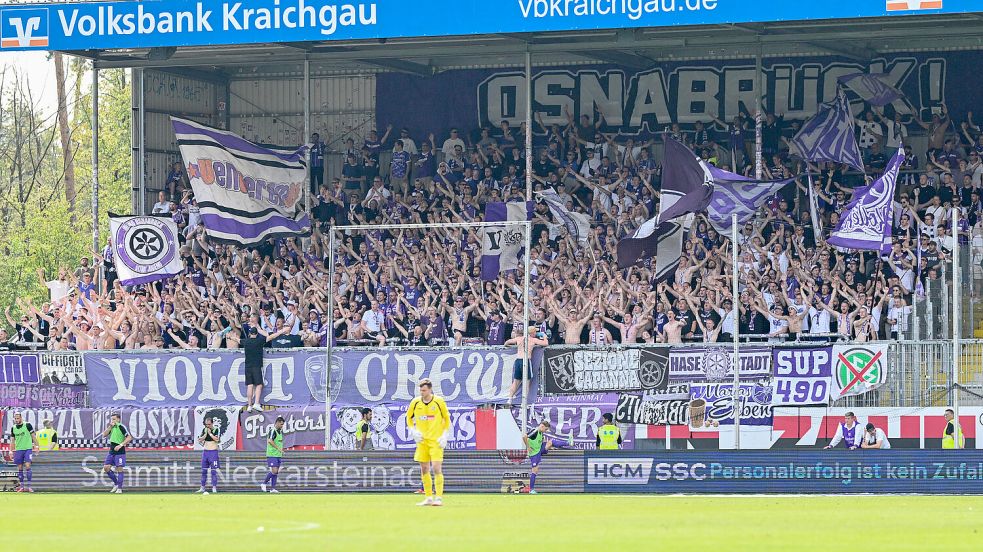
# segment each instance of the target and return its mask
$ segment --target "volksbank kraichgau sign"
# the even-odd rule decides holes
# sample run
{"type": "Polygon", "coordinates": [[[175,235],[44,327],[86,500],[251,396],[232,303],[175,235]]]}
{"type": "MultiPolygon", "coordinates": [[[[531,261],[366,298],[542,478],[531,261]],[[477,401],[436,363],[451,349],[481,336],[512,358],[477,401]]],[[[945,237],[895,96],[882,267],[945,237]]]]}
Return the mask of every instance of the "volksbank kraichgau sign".
{"type": "Polygon", "coordinates": [[[69,50],[260,43],[423,36],[441,36],[583,29],[596,29],[868,17],[922,13],[964,13],[979,10],[979,0],[944,0],[940,2],[905,2],[901,0],[868,0],[864,2],[790,2],[786,0],[755,0],[749,10],[749,0],[499,0],[491,2],[461,2],[457,0],[240,0],[150,0],[142,2],[115,2],[9,6],[0,8],[0,50],[48,49],[69,50]]]}

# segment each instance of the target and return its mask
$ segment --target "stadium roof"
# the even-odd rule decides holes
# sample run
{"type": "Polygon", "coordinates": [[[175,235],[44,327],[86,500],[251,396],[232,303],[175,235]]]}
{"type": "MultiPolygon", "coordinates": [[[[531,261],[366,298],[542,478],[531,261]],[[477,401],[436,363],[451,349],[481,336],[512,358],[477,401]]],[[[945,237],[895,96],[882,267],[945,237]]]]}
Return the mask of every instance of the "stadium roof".
{"type": "Polygon", "coordinates": [[[521,64],[527,51],[534,55],[536,65],[601,62],[644,69],[661,60],[720,59],[832,54],[863,62],[883,53],[983,48],[983,17],[979,0],[867,0],[852,3],[779,0],[499,0],[488,3],[453,0],[220,0],[149,0],[142,2],[73,3],[7,7],[0,10],[1,50],[51,49],[93,59],[99,68],[128,67],[184,68],[220,79],[246,73],[277,74],[300,72],[306,60],[313,72],[396,71],[428,75],[448,68],[521,64]],[[275,10],[276,29],[259,30],[257,12],[275,10]],[[296,26],[298,10],[310,9],[310,25],[296,26]],[[585,6],[598,12],[575,18],[575,6],[585,6]],[[347,27],[342,16],[346,6],[355,10],[347,27]],[[373,19],[361,23],[362,10],[372,8],[373,19]],[[188,28],[204,21],[208,28],[188,28]],[[600,15],[603,7],[618,13],[600,15]],[[567,12],[555,13],[553,6],[563,7],[567,12]],[[630,13],[636,8],[656,11],[630,13]],[[163,23],[169,13],[170,27],[163,23]]]}

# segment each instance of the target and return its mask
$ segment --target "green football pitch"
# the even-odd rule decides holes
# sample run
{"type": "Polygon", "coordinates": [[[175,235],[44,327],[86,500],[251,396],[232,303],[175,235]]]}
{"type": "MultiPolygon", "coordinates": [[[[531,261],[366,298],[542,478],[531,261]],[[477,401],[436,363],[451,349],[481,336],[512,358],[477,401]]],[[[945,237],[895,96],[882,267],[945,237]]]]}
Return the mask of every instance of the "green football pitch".
{"type": "Polygon", "coordinates": [[[906,496],[682,497],[579,495],[447,495],[444,507],[416,507],[419,495],[299,494],[223,494],[204,496],[188,494],[3,494],[0,498],[0,541],[4,550],[210,551],[233,550],[495,550],[523,548],[533,550],[746,550],[760,551],[913,550],[983,550],[983,498],[906,496]]]}

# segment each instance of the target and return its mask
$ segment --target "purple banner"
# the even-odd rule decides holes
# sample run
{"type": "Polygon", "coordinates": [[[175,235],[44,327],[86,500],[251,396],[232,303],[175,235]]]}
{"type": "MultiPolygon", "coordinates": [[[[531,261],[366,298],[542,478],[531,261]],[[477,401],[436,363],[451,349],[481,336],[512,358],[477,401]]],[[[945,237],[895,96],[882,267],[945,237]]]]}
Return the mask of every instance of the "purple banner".
{"type": "MultiPolygon", "coordinates": [[[[516,350],[497,349],[399,351],[343,350],[333,356],[330,374],[331,403],[341,405],[370,405],[409,402],[416,394],[418,381],[425,377],[432,380],[435,392],[450,404],[469,405],[505,402],[512,379],[512,363],[516,350]]],[[[90,352],[84,356],[92,406],[97,407],[218,406],[245,404],[244,358],[241,351],[114,352],[90,352]]],[[[298,349],[271,351],[265,353],[263,405],[300,407],[325,402],[329,371],[325,369],[326,356],[323,350],[298,349]]]]}
{"type": "Polygon", "coordinates": [[[325,413],[323,407],[310,407],[301,409],[279,409],[260,413],[256,412],[248,412],[240,414],[240,424],[241,430],[240,449],[248,451],[265,451],[270,430],[274,425],[276,418],[281,416],[285,419],[283,444],[285,448],[308,446],[323,446],[325,441],[325,413]]]}
{"type": "MultiPolygon", "coordinates": [[[[378,405],[373,407],[369,439],[372,450],[415,450],[416,444],[407,433],[406,416],[407,404],[378,405]]],[[[450,433],[446,450],[470,450],[476,448],[475,408],[448,405],[448,409],[451,417],[450,433]]],[[[330,447],[333,450],[355,450],[357,446],[355,435],[356,425],[362,417],[358,407],[332,407],[330,447]]]]}
{"type": "Polygon", "coordinates": [[[87,406],[87,392],[84,387],[60,384],[43,384],[39,385],[17,384],[0,384],[0,407],[33,408],[83,408],[87,406]]]}
{"type": "Polygon", "coordinates": [[[850,249],[879,251],[883,254],[886,248],[889,252],[891,245],[891,224],[893,217],[894,198],[897,178],[905,157],[904,150],[899,148],[890,161],[883,175],[867,187],[856,191],[853,201],[849,204],[837,227],[826,241],[831,245],[850,249]]]}
{"type": "MultiPolygon", "coordinates": [[[[615,393],[572,395],[543,397],[532,407],[530,418],[530,426],[534,426],[545,419],[553,426],[548,436],[561,443],[566,443],[571,436],[573,437],[573,448],[586,450],[596,448],[597,429],[603,424],[602,417],[605,413],[615,414],[620,396],[615,393]]],[[[621,426],[621,431],[624,442],[621,448],[630,449],[634,446],[633,436],[626,426],[621,426]]],[[[512,413],[515,420],[521,420],[520,409],[513,406],[512,413]]],[[[499,448],[512,448],[506,443],[499,443],[499,448]]]]}
{"type": "Polygon", "coordinates": [[[803,405],[826,404],[829,400],[831,373],[832,347],[824,347],[788,349],[776,347],[773,351],[774,377],[772,383],[772,404],[776,406],[783,405],[803,405]]]}
{"type": "MultiPolygon", "coordinates": [[[[45,420],[51,420],[58,437],[61,448],[108,448],[108,440],[100,434],[109,426],[111,413],[120,413],[123,424],[134,438],[131,448],[190,447],[201,428],[195,426],[195,408],[96,409],[78,408],[63,408],[59,409],[19,409],[25,420],[36,428],[42,428],[45,420]]],[[[3,436],[9,436],[13,417],[6,414],[3,418],[3,436]]],[[[229,424],[238,424],[237,420],[231,420],[229,424]]]]}

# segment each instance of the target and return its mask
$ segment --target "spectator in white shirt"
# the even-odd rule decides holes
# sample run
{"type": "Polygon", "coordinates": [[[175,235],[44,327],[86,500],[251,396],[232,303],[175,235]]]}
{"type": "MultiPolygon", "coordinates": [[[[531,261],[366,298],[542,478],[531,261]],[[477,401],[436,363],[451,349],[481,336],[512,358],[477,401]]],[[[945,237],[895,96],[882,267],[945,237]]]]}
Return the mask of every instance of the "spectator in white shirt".
{"type": "Polygon", "coordinates": [[[378,301],[373,300],[369,311],[365,312],[361,320],[361,328],[366,338],[377,341],[380,346],[385,346],[386,340],[385,332],[382,331],[385,320],[385,315],[380,309],[378,301]]]}
{"type": "Polygon", "coordinates": [[[885,433],[882,429],[875,427],[873,423],[868,423],[865,429],[864,438],[861,444],[861,448],[866,449],[890,449],[891,447],[890,443],[885,433]]]}
{"type": "Polygon", "coordinates": [[[152,214],[166,214],[170,213],[170,208],[171,202],[166,199],[165,191],[160,191],[158,194],[158,201],[154,205],[152,209],[152,214]]]}
{"type": "Polygon", "coordinates": [[[455,147],[460,146],[463,152],[465,145],[464,141],[459,136],[458,128],[452,128],[450,132],[450,137],[443,142],[441,150],[446,157],[451,157],[455,152],[455,147]]]}

